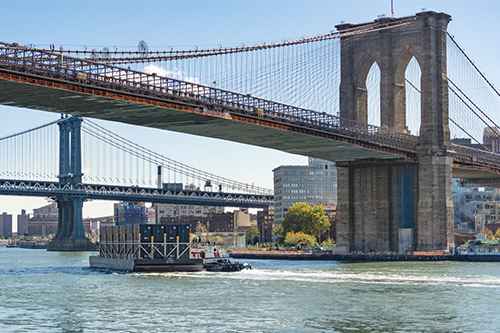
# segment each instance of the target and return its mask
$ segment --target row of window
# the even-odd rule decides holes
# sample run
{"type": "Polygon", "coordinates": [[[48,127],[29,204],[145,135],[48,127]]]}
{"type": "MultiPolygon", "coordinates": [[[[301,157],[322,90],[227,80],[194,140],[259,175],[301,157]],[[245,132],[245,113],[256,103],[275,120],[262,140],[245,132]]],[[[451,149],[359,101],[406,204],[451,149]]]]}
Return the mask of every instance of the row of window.
{"type": "Polygon", "coordinates": [[[285,170],[281,171],[278,171],[274,173],[274,174],[275,177],[280,176],[284,176],[282,175],[289,176],[287,175],[293,176],[297,176],[314,175],[314,172],[312,171],[298,170],[285,170]]]}
{"type": "MultiPolygon", "coordinates": [[[[317,183],[330,182],[336,184],[337,180],[337,177],[324,177],[326,178],[321,177],[317,177],[315,181],[314,182],[314,178],[311,178],[311,182],[303,183],[282,183],[281,186],[284,187],[315,187],[311,184],[315,183],[317,183]]],[[[276,183],[275,187],[280,187],[280,183],[276,183]]],[[[327,187],[329,186],[324,186],[327,187]]]]}
{"type": "Polygon", "coordinates": [[[282,199],[285,200],[299,200],[296,202],[300,202],[300,200],[312,200],[317,197],[321,197],[326,200],[337,200],[337,195],[333,195],[313,196],[296,196],[284,195],[282,199]]]}
{"type": "MultiPolygon", "coordinates": [[[[289,189],[275,193],[275,195],[277,195],[282,193],[286,194],[293,193],[291,194],[306,193],[316,193],[312,190],[301,190],[295,189],[287,190],[289,189]]],[[[326,189],[322,191],[318,191],[316,192],[325,193],[337,194],[337,189],[335,188],[331,189],[326,189]]]]}

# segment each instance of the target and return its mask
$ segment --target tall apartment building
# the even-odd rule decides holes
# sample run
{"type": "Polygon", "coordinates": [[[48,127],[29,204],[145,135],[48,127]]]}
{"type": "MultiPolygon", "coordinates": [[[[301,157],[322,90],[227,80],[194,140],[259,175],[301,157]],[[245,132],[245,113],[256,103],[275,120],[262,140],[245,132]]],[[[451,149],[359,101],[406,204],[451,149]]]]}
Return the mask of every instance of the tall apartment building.
{"type": "Polygon", "coordinates": [[[333,162],[315,158],[309,158],[307,165],[280,166],[274,169],[274,191],[275,195],[274,222],[275,226],[280,225],[289,207],[296,203],[305,202],[311,205],[318,204],[331,207],[336,207],[337,203],[337,169],[333,162]]]}
{"type": "Polygon", "coordinates": [[[28,230],[28,220],[29,216],[26,214],[26,210],[22,209],[20,215],[17,215],[17,234],[19,235],[23,235],[27,234],[28,230]]]}
{"type": "Polygon", "coordinates": [[[2,237],[5,239],[9,239],[12,235],[12,215],[5,212],[4,213],[0,215],[0,237],[2,237]]]}

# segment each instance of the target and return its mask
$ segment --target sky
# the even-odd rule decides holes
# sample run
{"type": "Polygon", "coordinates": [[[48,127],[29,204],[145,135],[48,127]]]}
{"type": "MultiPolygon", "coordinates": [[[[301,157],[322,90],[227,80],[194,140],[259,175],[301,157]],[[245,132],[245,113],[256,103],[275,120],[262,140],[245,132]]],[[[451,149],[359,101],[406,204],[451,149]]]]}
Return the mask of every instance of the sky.
{"type": "MultiPolygon", "coordinates": [[[[357,23],[373,21],[380,14],[390,15],[390,0],[328,0],[288,1],[284,0],[266,1],[90,1],[0,1],[0,37],[1,41],[25,44],[52,44],[76,48],[129,47],[134,47],[143,39],[153,48],[182,46],[257,43],[263,41],[279,40],[327,33],[342,21],[357,23]]],[[[272,169],[280,165],[301,164],[308,163],[306,157],[225,141],[115,123],[102,123],[109,129],[161,154],[178,161],[228,178],[272,189],[273,179],[272,169]]],[[[428,8],[452,15],[449,31],[491,81],[500,85],[500,70],[496,58],[500,51],[500,45],[495,25],[500,9],[500,1],[421,0],[394,0],[394,11],[396,16],[409,16],[428,8]]],[[[11,107],[0,106],[0,137],[43,124],[58,118],[57,114],[11,107]]],[[[32,209],[47,204],[45,199],[0,196],[0,211],[16,215],[24,208],[30,213],[32,209]]],[[[112,215],[112,202],[91,202],[84,205],[84,217],[112,215]]]]}

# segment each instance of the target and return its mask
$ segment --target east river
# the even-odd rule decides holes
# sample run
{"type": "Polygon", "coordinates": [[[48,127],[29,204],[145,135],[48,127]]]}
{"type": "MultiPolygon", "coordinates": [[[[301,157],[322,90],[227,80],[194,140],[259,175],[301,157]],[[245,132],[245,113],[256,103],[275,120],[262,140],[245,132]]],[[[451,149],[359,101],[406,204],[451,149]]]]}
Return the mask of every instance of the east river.
{"type": "Polygon", "coordinates": [[[12,248],[0,248],[0,332],[257,332],[500,332],[500,263],[433,262],[429,263],[375,263],[345,264],[334,262],[278,261],[250,261],[255,270],[235,273],[197,273],[129,274],[95,271],[88,268],[88,253],[62,253],[12,248]]]}

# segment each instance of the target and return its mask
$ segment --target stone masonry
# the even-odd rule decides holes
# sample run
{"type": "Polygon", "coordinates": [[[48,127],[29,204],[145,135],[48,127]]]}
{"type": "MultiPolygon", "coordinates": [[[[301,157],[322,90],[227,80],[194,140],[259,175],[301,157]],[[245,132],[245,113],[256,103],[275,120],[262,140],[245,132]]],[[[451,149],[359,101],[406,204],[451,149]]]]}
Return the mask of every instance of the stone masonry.
{"type": "MultiPolygon", "coordinates": [[[[414,217],[412,250],[426,251],[437,250],[448,250],[453,244],[452,162],[454,153],[450,148],[450,136],[448,122],[448,95],[446,69],[446,31],[451,15],[430,11],[417,14],[411,17],[378,19],[377,23],[401,21],[408,24],[395,28],[341,38],[341,67],[340,116],[367,123],[367,99],[366,78],[374,61],[379,65],[381,75],[380,86],[381,126],[403,132],[406,124],[405,70],[410,60],[415,57],[421,69],[421,127],[416,159],[399,162],[383,162],[339,168],[339,176],[337,224],[337,244],[349,251],[367,250],[382,251],[398,251],[399,210],[398,163],[405,163],[405,168],[412,170],[414,187],[413,194],[414,217]]],[[[343,24],[336,27],[340,31],[369,28],[370,23],[356,25],[343,24]]]]}

